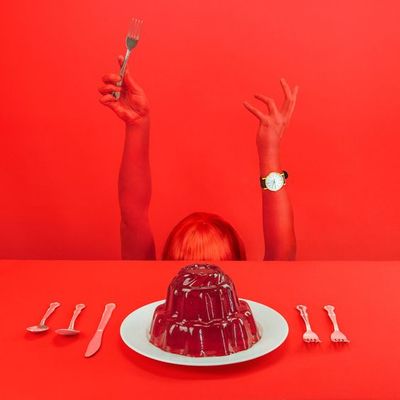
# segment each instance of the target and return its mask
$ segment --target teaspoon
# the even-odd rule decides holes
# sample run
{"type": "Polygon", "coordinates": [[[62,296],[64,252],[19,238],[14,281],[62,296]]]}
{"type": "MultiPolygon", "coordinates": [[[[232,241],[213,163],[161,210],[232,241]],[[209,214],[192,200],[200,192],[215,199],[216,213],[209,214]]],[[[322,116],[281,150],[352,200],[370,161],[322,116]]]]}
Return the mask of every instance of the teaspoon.
{"type": "Polygon", "coordinates": [[[61,305],[59,302],[54,302],[52,303],[51,303],[48,309],[38,325],[33,326],[26,328],[29,331],[34,333],[38,333],[46,331],[50,328],[49,327],[45,325],[45,322],[49,316],[53,313],[55,309],[61,305]]]}
{"type": "Polygon", "coordinates": [[[74,325],[77,318],[83,309],[86,307],[85,304],[77,304],[68,328],[64,328],[58,329],[55,331],[57,334],[70,336],[78,334],[81,331],[74,329],[74,325]]]}

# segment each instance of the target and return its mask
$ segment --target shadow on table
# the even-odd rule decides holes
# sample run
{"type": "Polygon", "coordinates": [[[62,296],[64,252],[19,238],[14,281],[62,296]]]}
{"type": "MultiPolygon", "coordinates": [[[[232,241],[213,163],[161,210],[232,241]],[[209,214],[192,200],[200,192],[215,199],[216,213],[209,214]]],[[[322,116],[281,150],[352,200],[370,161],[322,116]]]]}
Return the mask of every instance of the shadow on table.
{"type": "Polygon", "coordinates": [[[205,378],[210,379],[218,379],[237,374],[237,375],[250,374],[256,371],[265,370],[271,367],[280,361],[285,354],[287,349],[286,343],[282,344],[279,348],[270,353],[256,359],[236,364],[217,366],[209,366],[205,367],[193,366],[186,366],[170,364],[150,359],[135,352],[129,349],[121,340],[119,345],[124,356],[137,367],[147,371],[155,375],[161,375],[164,377],[180,379],[188,378],[193,379],[200,379],[205,378]]]}

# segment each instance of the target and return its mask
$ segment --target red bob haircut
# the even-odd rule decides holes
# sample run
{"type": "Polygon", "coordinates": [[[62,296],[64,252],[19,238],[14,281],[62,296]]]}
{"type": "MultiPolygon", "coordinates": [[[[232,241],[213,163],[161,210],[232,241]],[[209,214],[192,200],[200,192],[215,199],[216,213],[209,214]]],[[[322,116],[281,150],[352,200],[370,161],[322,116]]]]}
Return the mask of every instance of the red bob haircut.
{"type": "Polygon", "coordinates": [[[186,217],[175,226],[167,238],[162,257],[163,260],[196,260],[200,261],[213,260],[246,260],[244,244],[235,229],[227,222],[217,215],[208,213],[196,212],[186,217]]]}

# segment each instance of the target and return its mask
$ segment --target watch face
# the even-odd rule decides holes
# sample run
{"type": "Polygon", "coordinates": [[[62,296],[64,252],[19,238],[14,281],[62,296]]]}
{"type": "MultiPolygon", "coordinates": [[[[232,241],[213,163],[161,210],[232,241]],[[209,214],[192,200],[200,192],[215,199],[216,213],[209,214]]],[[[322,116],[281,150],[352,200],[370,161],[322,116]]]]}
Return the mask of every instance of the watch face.
{"type": "Polygon", "coordinates": [[[275,172],[271,172],[266,178],[265,180],[265,184],[268,190],[273,191],[277,191],[281,189],[284,185],[284,177],[279,173],[275,172]]]}

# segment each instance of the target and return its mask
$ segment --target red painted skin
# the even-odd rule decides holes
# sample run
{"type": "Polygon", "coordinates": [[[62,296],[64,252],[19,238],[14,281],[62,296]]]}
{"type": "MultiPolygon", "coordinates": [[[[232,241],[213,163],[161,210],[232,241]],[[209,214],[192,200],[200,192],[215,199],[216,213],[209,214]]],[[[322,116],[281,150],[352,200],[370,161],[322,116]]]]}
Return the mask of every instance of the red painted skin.
{"type": "MultiPolygon", "coordinates": [[[[154,240],[149,221],[148,213],[151,197],[151,181],[149,157],[149,135],[150,123],[148,102],[144,91],[131,77],[127,69],[121,88],[116,85],[121,79],[118,73],[107,73],[103,78],[104,85],[99,88],[101,95],[100,102],[113,110],[125,123],[125,142],[119,177],[119,198],[121,213],[121,246],[123,259],[156,259],[154,240]],[[112,94],[115,90],[121,93],[120,99],[116,100],[112,94]]],[[[264,112],[247,102],[243,103],[247,110],[256,116],[260,122],[257,137],[257,145],[259,160],[260,176],[265,176],[272,171],[281,171],[280,158],[280,140],[289,122],[294,109],[298,90],[297,86],[292,90],[283,78],[281,84],[286,97],[284,103],[279,110],[273,99],[260,95],[254,97],[267,106],[268,112],[264,112]]],[[[295,260],[296,246],[292,208],[285,185],[281,190],[274,192],[267,190],[262,191],[264,241],[265,245],[264,260],[295,260]]],[[[241,241],[235,230],[220,217],[218,225],[226,224],[222,231],[218,229],[215,234],[215,225],[210,224],[210,214],[203,213],[205,219],[202,224],[209,224],[209,229],[202,235],[193,235],[194,229],[189,229],[180,235],[187,235],[181,240],[168,240],[166,245],[176,245],[186,243],[186,247],[177,249],[165,248],[163,254],[180,254],[179,259],[194,260],[218,260],[245,259],[244,250],[240,248],[241,241]],[[227,232],[236,236],[230,252],[225,252],[227,232]],[[212,246],[215,251],[210,251],[210,242],[212,246]]],[[[198,224],[198,213],[192,222],[198,224]]],[[[123,56],[119,56],[118,61],[122,64],[123,56]]]]}
{"type": "Polygon", "coordinates": [[[150,333],[150,342],[165,351],[182,355],[195,357],[224,356],[248,349],[260,338],[251,310],[246,302],[238,299],[234,285],[230,278],[218,267],[213,265],[200,265],[194,264],[181,269],[169,286],[166,302],[158,306],[154,313],[150,333]]]}

